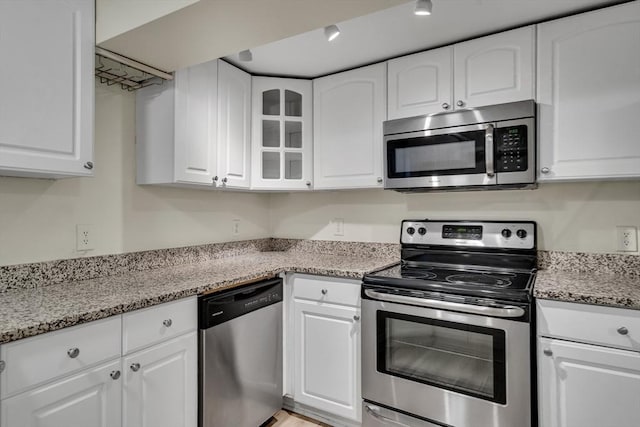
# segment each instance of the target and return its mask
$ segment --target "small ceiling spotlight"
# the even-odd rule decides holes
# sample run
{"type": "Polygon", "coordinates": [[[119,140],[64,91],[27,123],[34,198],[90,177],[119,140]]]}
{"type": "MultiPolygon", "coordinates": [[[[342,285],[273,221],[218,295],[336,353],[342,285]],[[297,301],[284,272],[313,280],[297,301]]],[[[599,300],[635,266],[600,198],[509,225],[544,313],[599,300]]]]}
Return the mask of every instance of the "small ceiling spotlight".
{"type": "Polygon", "coordinates": [[[240,61],[244,62],[248,62],[252,61],[252,52],[248,49],[240,52],[239,52],[238,56],[240,61]]]}
{"type": "Polygon", "coordinates": [[[431,15],[432,11],[432,4],[431,0],[416,0],[415,11],[414,9],[414,14],[420,16],[431,15]]]}
{"type": "Polygon", "coordinates": [[[335,25],[330,25],[324,28],[324,33],[326,37],[329,42],[335,39],[340,35],[340,31],[338,27],[335,25]]]}

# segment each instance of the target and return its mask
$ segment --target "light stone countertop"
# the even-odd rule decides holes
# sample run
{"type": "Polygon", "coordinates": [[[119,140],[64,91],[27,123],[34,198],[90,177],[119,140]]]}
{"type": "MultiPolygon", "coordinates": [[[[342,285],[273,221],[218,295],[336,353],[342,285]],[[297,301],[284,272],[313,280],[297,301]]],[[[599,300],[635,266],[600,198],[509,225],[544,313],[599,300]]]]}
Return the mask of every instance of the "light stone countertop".
{"type": "Polygon", "coordinates": [[[601,305],[640,310],[640,276],[615,274],[611,273],[577,272],[550,270],[538,270],[534,291],[535,298],[578,303],[601,305]]]}
{"type": "Polygon", "coordinates": [[[332,255],[313,253],[271,252],[257,252],[204,262],[155,269],[87,280],[38,287],[34,289],[14,289],[0,294],[0,344],[5,343],[134,310],[190,296],[230,287],[265,277],[270,277],[283,272],[292,272],[359,279],[368,272],[389,266],[400,261],[395,257],[377,257],[332,255]]]}

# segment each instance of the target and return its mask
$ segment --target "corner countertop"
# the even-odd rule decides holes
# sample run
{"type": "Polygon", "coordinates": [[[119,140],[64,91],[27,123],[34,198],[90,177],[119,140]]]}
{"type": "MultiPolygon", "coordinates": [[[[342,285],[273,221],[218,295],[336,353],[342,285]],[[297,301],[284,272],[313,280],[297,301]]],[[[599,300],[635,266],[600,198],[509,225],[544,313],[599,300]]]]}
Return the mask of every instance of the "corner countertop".
{"type": "Polygon", "coordinates": [[[343,256],[312,253],[268,252],[258,252],[199,263],[180,265],[87,280],[38,287],[34,289],[14,289],[0,294],[0,344],[131,311],[190,296],[219,290],[285,272],[293,272],[359,279],[366,273],[389,266],[400,260],[392,257],[343,256]]]}
{"type": "Polygon", "coordinates": [[[640,310],[640,276],[608,273],[578,272],[547,270],[538,270],[534,290],[534,297],[542,299],[607,306],[640,310]]]}

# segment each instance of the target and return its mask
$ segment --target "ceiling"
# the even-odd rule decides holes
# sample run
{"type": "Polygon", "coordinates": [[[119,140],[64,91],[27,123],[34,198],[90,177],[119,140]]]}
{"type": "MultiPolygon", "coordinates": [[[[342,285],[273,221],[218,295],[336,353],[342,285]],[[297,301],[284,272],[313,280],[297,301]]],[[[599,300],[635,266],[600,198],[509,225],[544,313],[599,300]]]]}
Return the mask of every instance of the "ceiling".
{"type": "Polygon", "coordinates": [[[322,27],[272,43],[244,47],[240,50],[250,47],[254,58],[251,62],[239,62],[237,53],[224,58],[253,74],[312,78],[405,54],[445,45],[515,27],[581,11],[621,2],[614,0],[433,0],[433,13],[429,16],[416,16],[412,13],[416,2],[404,0],[403,4],[337,23],[342,34],[330,44],[325,38],[322,27]]]}
{"type": "Polygon", "coordinates": [[[242,50],[306,32],[311,30],[401,4],[408,0],[177,0],[97,0],[97,12],[96,33],[99,46],[163,70],[170,71],[228,55],[242,50]]]}

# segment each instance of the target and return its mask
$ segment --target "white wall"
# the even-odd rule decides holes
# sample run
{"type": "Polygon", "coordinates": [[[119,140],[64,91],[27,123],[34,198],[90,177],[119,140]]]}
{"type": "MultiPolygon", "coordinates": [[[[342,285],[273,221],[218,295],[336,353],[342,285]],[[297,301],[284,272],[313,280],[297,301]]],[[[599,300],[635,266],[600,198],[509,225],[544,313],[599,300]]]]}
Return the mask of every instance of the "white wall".
{"type": "Polygon", "coordinates": [[[268,237],[268,194],[233,193],[140,186],[135,185],[135,96],[116,87],[96,85],[95,177],[48,180],[0,177],[0,265],[4,265],[162,248],[184,246],[225,241],[268,237]],[[75,224],[93,224],[95,233],[95,249],[82,253],[75,250],[75,224]],[[232,235],[232,219],[241,219],[239,236],[232,235]]]}
{"type": "Polygon", "coordinates": [[[407,218],[458,219],[511,219],[534,220],[539,224],[539,248],[548,250],[616,253],[615,238],[615,225],[634,225],[640,228],[640,181],[628,182],[572,183],[548,184],[534,190],[474,192],[428,193],[407,195],[385,190],[369,190],[315,193],[279,194],[271,196],[271,232],[273,237],[386,242],[398,243],[400,221],[407,218]],[[329,222],[335,218],[344,218],[344,236],[334,236],[334,228],[329,222]]]}

